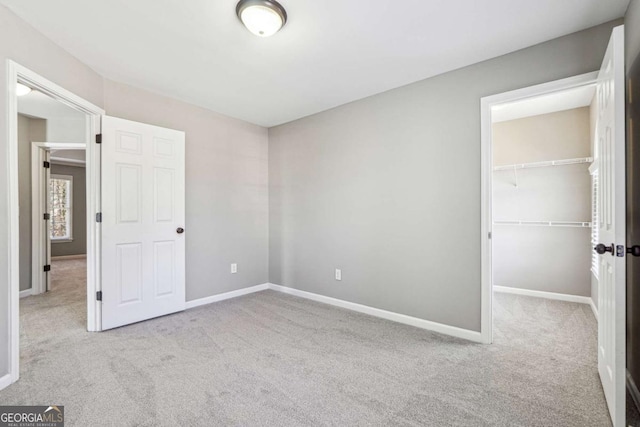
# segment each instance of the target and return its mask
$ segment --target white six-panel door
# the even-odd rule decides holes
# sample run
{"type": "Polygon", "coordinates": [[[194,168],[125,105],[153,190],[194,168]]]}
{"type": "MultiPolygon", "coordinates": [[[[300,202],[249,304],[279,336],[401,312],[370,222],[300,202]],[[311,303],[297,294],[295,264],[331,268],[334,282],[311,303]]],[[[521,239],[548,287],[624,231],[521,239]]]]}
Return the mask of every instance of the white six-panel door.
{"type": "Polygon", "coordinates": [[[183,310],[185,306],[185,234],[180,232],[185,226],[185,132],[167,129],[103,115],[102,125],[102,329],[108,329],[183,310]]]}
{"type": "Polygon", "coordinates": [[[599,282],[598,305],[599,314],[598,333],[598,368],[608,406],[614,426],[621,427],[625,425],[625,329],[626,325],[625,280],[625,115],[624,50],[623,27],[614,28],[599,74],[596,96],[598,108],[596,130],[601,194],[599,204],[599,241],[610,249],[599,257],[599,282]]]}

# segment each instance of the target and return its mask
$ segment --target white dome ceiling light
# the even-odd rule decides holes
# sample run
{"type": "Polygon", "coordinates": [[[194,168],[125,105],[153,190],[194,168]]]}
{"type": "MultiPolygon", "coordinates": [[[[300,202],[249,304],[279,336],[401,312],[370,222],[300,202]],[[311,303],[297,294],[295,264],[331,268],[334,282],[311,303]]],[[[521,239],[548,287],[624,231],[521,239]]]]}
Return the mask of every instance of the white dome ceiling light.
{"type": "Polygon", "coordinates": [[[31,88],[23,84],[19,83],[17,83],[16,86],[16,95],[19,96],[23,96],[29,94],[32,90],[31,88]]]}
{"type": "Polygon", "coordinates": [[[284,26],[287,21],[287,15],[285,10],[276,0],[240,0],[236,8],[236,12],[239,19],[248,30],[259,37],[268,37],[276,33],[284,26]]]}

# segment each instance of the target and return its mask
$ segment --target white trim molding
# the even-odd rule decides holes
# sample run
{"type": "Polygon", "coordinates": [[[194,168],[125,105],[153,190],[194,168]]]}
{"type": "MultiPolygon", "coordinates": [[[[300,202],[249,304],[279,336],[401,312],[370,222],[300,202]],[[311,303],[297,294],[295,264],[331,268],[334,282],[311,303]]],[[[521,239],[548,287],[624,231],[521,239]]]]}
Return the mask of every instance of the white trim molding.
{"type": "Polygon", "coordinates": [[[586,304],[590,306],[596,320],[598,320],[598,311],[596,305],[591,297],[573,295],[550,292],[540,291],[518,288],[494,285],[493,288],[494,292],[497,292],[511,294],[562,301],[586,304]]]}
{"type": "Polygon", "coordinates": [[[21,290],[19,293],[19,298],[21,299],[32,295],[32,288],[29,288],[25,290],[21,290]]]}
{"type": "Polygon", "coordinates": [[[7,374],[1,377],[0,378],[0,390],[1,390],[7,387],[12,384],[13,380],[12,382],[11,374],[7,374]]]}
{"type": "Polygon", "coordinates": [[[48,201],[46,197],[46,183],[48,174],[46,169],[42,167],[44,161],[48,161],[48,152],[37,144],[32,142],[31,151],[31,190],[32,206],[31,219],[32,223],[31,228],[32,232],[31,255],[32,280],[31,283],[32,294],[36,294],[46,292],[48,281],[48,274],[43,270],[43,266],[49,263],[49,222],[43,219],[43,214],[48,212],[48,201]]]}
{"type": "Polygon", "coordinates": [[[86,259],[88,255],[84,254],[80,254],[76,255],[70,255],[52,256],[51,259],[53,261],[74,260],[81,259],[86,259]]]}
{"type": "Polygon", "coordinates": [[[269,285],[265,283],[237,290],[215,295],[186,302],[186,309],[189,309],[225,300],[257,292],[263,291],[269,289],[269,285]]]}
{"type": "Polygon", "coordinates": [[[512,294],[533,297],[549,299],[570,302],[585,304],[591,304],[592,299],[590,297],[567,294],[533,290],[519,288],[493,285],[493,290],[496,292],[512,294]]]}
{"type": "Polygon", "coordinates": [[[473,331],[443,324],[414,317],[359,304],[325,296],[304,291],[293,288],[269,283],[267,288],[277,291],[299,297],[369,315],[431,331],[475,342],[481,343],[482,341],[480,332],[473,331]]]}
{"type": "Polygon", "coordinates": [[[598,309],[593,299],[593,298],[590,298],[589,304],[591,308],[593,313],[596,320],[597,322],[599,319],[598,313],[598,309]]]}

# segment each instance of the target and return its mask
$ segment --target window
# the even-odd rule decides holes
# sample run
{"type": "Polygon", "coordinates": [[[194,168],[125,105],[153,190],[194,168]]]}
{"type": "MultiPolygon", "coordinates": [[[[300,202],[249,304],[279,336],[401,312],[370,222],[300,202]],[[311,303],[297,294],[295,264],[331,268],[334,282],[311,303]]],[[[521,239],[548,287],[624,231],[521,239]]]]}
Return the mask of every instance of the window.
{"type": "Polygon", "coordinates": [[[73,177],[66,175],[52,175],[50,181],[50,212],[51,216],[50,229],[51,237],[52,241],[69,241],[73,240],[72,230],[73,228],[72,218],[73,198],[73,177]]]}

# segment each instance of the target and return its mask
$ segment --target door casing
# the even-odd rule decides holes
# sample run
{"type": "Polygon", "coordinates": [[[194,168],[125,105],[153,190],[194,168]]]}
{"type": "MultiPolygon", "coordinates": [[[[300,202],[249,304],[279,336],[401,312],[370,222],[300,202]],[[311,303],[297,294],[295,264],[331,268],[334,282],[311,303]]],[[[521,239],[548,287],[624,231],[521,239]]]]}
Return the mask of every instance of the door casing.
{"type": "Polygon", "coordinates": [[[6,348],[8,352],[10,384],[19,380],[19,234],[18,149],[18,117],[16,83],[23,83],[85,114],[86,118],[86,160],[87,182],[87,331],[101,331],[101,305],[96,299],[96,292],[101,289],[100,276],[100,228],[94,219],[101,208],[100,193],[100,148],[95,142],[95,136],[100,130],[100,118],[105,112],[100,108],[25,67],[11,60],[7,60],[7,136],[6,152],[8,161],[8,191],[5,197],[10,211],[6,228],[8,239],[8,294],[9,334],[6,348]]]}
{"type": "Polygon", "coordinates": [[[492,177],[493,165],[492,142],[492,107],[502,104],[576,88],[597,84],[598,71],[584,74],[559,80],[481,98],[481,338],[483,343],[488,344],[493,343],[493,316],[492,307],[493,291],[492,268],[492,242],[490,236],[492,232],[492,177]]]}

